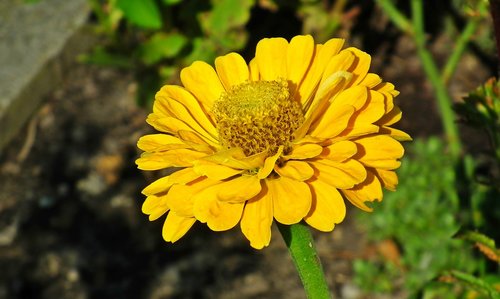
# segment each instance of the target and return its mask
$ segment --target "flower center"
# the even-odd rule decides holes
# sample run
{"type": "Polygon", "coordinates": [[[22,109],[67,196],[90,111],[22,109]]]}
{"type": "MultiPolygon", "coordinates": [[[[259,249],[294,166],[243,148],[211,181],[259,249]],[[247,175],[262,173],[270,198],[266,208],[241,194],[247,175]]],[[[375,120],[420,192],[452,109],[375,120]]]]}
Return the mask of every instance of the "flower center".
{"type": "Polygon", "coordinates": [[[220,142],[224,146],[228,148],[240,147],[247,156],[266,151],[270,154],[275,154],[280,146],[284,146],[284,152],[288,151],[294,133],[304,121],[304,116],[299,103],[291,99],[286,79],[275,81],[264,81],[246,82],[233,87],[221,95],[220,99],[214,103],[213,112],[216,119],[220,142]]]}

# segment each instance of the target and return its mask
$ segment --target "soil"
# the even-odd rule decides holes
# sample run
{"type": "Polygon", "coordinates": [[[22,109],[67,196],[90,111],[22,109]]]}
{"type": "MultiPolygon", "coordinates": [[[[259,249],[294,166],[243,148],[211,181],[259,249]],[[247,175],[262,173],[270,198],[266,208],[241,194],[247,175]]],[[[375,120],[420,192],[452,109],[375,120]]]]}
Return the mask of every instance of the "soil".
{"type": "MultiPolygon", "coordinates": [[[[262,251],[253,250],[237,228],[224,233],[214,233],[201,224],[196,224],[187,235],[175,244],[165,243],[161,237],[161,221],[149,222],[141,212],[142,196],[139,192],[155,175],[137,170],[134,161],[139,153],[136,147],[137,138],[152,130],[145,123],[147,111],[137,106],[133,96],[136,86],[131,74],[122,71],[79,64],[68,73],[65,83],[52,93],[26,127],[6,150],[0,162],[0,298],[59,298],[63,299],[96,298],[289,298],[306,298],[283,241],[274,226],[271,245],[262,251]]],[[[434,104],[431,90],[423,75],[411,41],[401,37],[395,46],[395,53],[390,59],[379,53],[374,53],[373,70],[395,84],[402,93],[398,100],[405,115],[399,126],[415,137],[425,137],[440,131],[440,124],[434,104]]],[[[352,259],[369,255],[372,249],[352,215],[358,212],[350,206],[346,220],[331,233],[314,233],[316,243],[330,286],[339,298],[361,298],[360,290],[352,281],[352,259]]],[[[456,98],[489,76],[487,69],[472,55],[467,55],[460,66],[459,76],[451,87],[456,98]]],[[[435,51],[439,56],[440,50],[436,45],[435,51]]]]}

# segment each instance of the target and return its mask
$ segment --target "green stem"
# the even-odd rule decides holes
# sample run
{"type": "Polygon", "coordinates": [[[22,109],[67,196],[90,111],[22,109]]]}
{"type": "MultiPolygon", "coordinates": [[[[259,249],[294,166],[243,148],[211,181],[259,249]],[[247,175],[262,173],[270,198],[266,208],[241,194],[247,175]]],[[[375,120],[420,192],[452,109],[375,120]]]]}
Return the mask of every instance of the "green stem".
{"type": "Polygon", "coordinates": [[[422,0],[412,0],[411,2],[413,27],[414,31],[414,39],[417,45],[417,53],[420,58],[425,73],[433,87],[437,98],[439,111],[440,111],[442,123],[445,131],[446,136],[450,145],[451,154],[456,158],[460,155],[462,146],[460,140],[457,125],[454,118],[454,113],[452,109],[452,102],[445,85],[441,78],[440,73],[436,65],[430,52],[426,47],[426,43],[424,29],[422,0]]]}
{"type": "MultiPolygon", "coordinates": [[[[475,32],[479,24],[480,18],[472,16],[468,21],[465,27],[461,33],[456,43],[454,49],[445,66],[442,73],[441,78],[446,86],[451,77],[454,73],[459,62],[471,37],[475,32]]],[[[485,2],[480,2],[479,4],[478,11],[481,11],[485,9],[485,2]]]]}
{"type": "Polygon", "coordinates": [[[312,237],[308,227],[301,223],[290,225],[285,225],[277,223],[277,225],[287,246],[304,287],[308,299],[322,299],[333,298],[329,290],[321,264],[314,246],[312,237]]]}
{"type": "Polygon", "coordinates": [[[399,29],[408,34],[413,35],[413,30],[411,22],[402,14],[399,11],[394,5],[392,1],[390,0],[376,0],[377,3],[387,15],[391,20],[399,29]]]}

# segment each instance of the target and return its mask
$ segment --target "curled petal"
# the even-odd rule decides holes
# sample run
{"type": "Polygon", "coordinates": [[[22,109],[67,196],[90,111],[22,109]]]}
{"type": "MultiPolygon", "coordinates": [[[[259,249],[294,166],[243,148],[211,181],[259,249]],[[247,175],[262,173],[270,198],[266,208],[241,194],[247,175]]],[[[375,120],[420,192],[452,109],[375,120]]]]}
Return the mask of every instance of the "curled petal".
{"type": "Polygon", "coordinates": [[[328,40],[324,45],[316,45],[314,51],[314,55],[312,59],[312,63],[306,74],[304,80],[300,83],[298,91],[295,95],[295,98],[299,100],[306,111],[312,106],[314,91],[317,87],[323,74],[325,68],[329,60],[339,52],[344,44],[344,40],[336,38],[328,40]]]}
{"type": "Polygon", "coordinates": [[[263,167],[260,168],[257,174],[258,179],[263,179],[267,177],[272,171],[276,163],[276,162],[281,155],[283,151],[283,146],[280,146],[276,154],[270,157],[266,158],[263,167]]]}

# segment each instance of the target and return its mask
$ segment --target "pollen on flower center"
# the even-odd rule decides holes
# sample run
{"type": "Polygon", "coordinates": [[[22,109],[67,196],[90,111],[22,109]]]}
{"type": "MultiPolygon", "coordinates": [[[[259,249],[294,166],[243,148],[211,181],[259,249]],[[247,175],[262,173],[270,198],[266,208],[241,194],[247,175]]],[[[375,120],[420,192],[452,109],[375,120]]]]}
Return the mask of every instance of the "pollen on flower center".
{"type": "Polygon", "coordinates": [[[221,144],[227,148],[240,147],[247,156],[266,151],[273,155],[281,145],[285,146],[285,152],[290,146],[294,133],[305,120],[299,103],[291,99],[286,79],[276,81],[264,81],[246,82],[233,87],[223,94],[219,100],[214,103],[213,112],[216,119],[216,124],[221,144]]]}

